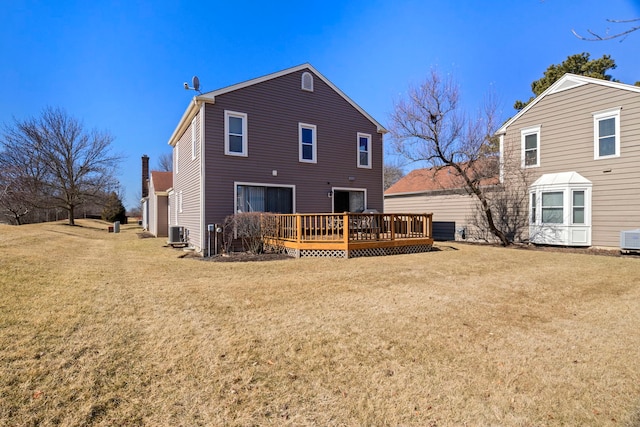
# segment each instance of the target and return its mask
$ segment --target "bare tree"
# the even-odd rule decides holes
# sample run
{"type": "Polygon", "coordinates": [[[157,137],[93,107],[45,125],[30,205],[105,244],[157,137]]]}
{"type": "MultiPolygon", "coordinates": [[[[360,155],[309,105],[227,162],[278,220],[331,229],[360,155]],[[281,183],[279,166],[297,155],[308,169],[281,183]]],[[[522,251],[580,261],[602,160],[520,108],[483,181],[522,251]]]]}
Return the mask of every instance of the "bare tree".
{"type": "Polygon", "coordinates": [[[392,142],[397,152],[413,162],[426,162],[436,170],[443,167],[450,167],[463,183],[465,190],[477,199],[479,207],[488,229],[504,246],[512,242],[509,234],[496,219],[496,208],[485,189],[487,181],[499,175],[499,162],[498,155],[495,151],[496,103],[489,98],[476,118],[471,118],[464,114],[460,105],[459,88],[451,78],[443,78],[433,69],[427,79],[419,86],[410,88],[406,97],[396,103],[391,119],[391,128],[392,142]]]}
{"type": "Polygon", "coordinates": [[[385,164],[383,167],[383,189],[386,190],[389,188],[403,177],[404,173],[401,167],[396,165],[390,164],[385,164]]]}
{"type": "Polygon", "coordinates": [[[172,153],[169,152],[161,154],[158,158],[157,167],[159,171],[163,171],[170,172],[172,171],[173,167],[172,153]]]}
{"type": "Polygon", "coordinates": [[[15,118],[12,125],[5,125],[3,138],[0,142],[2,146],[4,167],[8,164],[14,167],[22,185],[28,185],[22,190],[29,194],[31,204],[39,208],[61,208],[67,211],[69,224],[74,226],[76,209],[84,203],[100,199],[100,197],[118,187],[114,172],[120,158],[109,151],[113,138],[108,132],[86,131],[80,121],[70,116],[62,109],[49,107],[44,110],[40,117],[21,121],[15,118]]]}
{"type": "Polygon", "coordinates": [[[606,21],[610,23],[617,24],[633,24],[632,26],[624,30],[618,31],[610,34],[608,28],[605,35],[601,35],[589,29],[586,31],[593,37],[585,37],[579,34],[572,28],[572,33],[578,38],[585,41],[603,41],[623,37],[623,41],[630,33],[640,30],[640,25],[636,25],[633,23],[640,23],[640,18],[633,18],[635,19],[621,20],[607,19],[606,21]]]}

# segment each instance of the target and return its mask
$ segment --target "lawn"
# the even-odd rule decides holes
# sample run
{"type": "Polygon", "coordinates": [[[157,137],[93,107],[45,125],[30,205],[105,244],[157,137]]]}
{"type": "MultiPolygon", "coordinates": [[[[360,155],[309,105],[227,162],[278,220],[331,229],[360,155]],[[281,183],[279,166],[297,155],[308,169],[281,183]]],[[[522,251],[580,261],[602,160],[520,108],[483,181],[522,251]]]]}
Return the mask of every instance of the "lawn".
{"type": "Polygon", "coordinates": [[[640,258],[600,256],[442,243],[431,253],[372,258],[279,260],[263,262],[219,263],[181,256],[183,251],[165,247],[163,239],[139,239],[137,226],[123,226],[121,234],[106,233],[106,223],[80,220],[77,228],[58,223],[12,227],[0,225],[0,426],[96,425],[251,426],[255,425],[328,426],[378,425],[431,426],[640,426],[640,258]]]}

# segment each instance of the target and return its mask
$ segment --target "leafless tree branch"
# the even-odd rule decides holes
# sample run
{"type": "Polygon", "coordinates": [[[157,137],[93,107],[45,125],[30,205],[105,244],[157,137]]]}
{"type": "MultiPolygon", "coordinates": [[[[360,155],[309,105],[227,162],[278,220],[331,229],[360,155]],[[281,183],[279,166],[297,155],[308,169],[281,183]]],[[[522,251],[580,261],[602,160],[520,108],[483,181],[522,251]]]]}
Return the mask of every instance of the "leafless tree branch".
{"type": "MultiPolygon", "coordinates": [[[[624,31],[618,32],[613,34],[609,34],[609,29],[605,30],[607,34],[603,36],[587,28],[587,32],[593,36],[591,38],[583,36],[579,34],[573,29],[571,30],[575,37],[585,41],[604,41],[622,37],[622,41],[631,33],[640,30],[640,25],[634,26],[624,31]]],[[[621,24],[619,23],[625,24],[639,22],[640,18],[633,18],[635,19],[621,20],[607,19],[606,21],[610,23],[621,24]]]]}

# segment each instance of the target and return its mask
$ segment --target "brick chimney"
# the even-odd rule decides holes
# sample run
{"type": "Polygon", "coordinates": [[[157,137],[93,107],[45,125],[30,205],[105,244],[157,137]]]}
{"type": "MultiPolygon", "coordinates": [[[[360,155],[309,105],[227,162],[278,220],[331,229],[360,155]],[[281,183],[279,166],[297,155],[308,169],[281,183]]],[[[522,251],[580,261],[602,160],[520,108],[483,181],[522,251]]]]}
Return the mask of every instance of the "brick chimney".
{"type": "Polygon", "coordinates": [[[149,187],[149,158],[146,154],[142,156],[142,198],[148,197],[149,187]]]}

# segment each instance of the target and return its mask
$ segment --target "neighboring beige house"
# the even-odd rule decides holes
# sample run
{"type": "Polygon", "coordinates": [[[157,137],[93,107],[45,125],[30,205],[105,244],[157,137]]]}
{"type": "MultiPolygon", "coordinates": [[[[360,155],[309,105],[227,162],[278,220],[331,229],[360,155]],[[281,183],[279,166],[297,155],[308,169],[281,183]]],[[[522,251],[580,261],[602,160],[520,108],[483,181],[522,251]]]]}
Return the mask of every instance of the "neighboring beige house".
{"type": "MultiPolygon", "coordinates": [[[[434,229],[434,237],[439,240],[438,235],[443,229],[443,234],[451,234],[444,231],[447,227],[445,223],[454,223],[455,236],[450,236],[458,240],[478,237],[473,220],[476,210],[477,198],[466,191],[462,180],[451,167],[431,168],[417,169],[410,172],[384,192],[384,212],[421,213],[433,213],[434,229]]],[[[498,179],[486,179],[481,185],[487,186],[496,184],[498,179]]]]}
{"type": "Polygon", "coordinates": [[[620,231],[640,228],[640,87],[570,74],[566,74],[501,127],[497,133],[500,137],[502,159],[516,160],[527,171],[529,186],[529,238],[533,243],[571,246],[591,246],[618,247],[620,243],[620,231]]]}
{"type": "Polygon", "coordinates": [[[147,198],[143,200],[143,210],[148,214],[148,223],[147,228],[150,233],[157,237],[168,237],[168,193],[172,186],[173,177],[172,172],[151,171],[149,182],[149,194],[147,198]]]}

